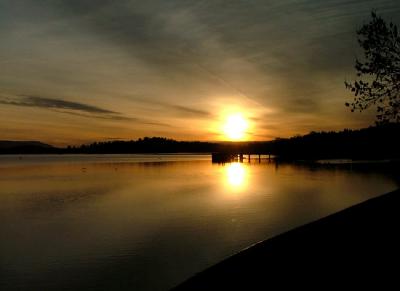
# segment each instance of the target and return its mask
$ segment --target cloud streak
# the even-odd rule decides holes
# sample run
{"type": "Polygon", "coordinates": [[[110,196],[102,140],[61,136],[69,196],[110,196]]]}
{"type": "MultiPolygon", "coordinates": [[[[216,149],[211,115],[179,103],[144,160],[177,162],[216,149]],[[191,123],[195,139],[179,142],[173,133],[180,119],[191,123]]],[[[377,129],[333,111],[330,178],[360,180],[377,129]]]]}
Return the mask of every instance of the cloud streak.
{"type": "Polygon", "coordinates": [[[211,112],[205,110],[190,106],[171,104],[166,102],[153,100],[148,100],[141,98],[135,98],[135,101],[144,104],[149,105],[152,109],[156,109],[161,110],[167,114],[171,114],[175,116],[183,117],[188,118],[209,118],[213,116],[211,112]]]}
{"type": "Polygon", "coordinates": [[[24,95],[14,99],[6,98],[0,99],[0,104],[17,106],[28,107],[33,107],[52,110],[56,112],[68,114],[88,118],[92,118],[108,120],[123,121],[129,121],[142,124],[169,127],[171,126],[165,123],[154,121],[149,119],[145,119],[125,116],[118,112],[113,111],[95,106],[78,102],[73,102],[60,99],[24,95]]]}
{"type": "Polygon", "coordinates": [[[164,104],[162,105],[165,107],[167,107],[173,110],[182,116],[187,117],[211,117],[211,113],[207,111],[190,107],[178,105],[164,104]]]}
{"type": "Polygon", "coordinates": [[[0,101],[1,104],[21,106],[31,107],[35,107],[53,109],[57,109],[79,111],[88,113],[101,114],[119,114],[119,113],[105,109],[95,106],[82,103],[68,101],[60,99],[47,98],[38,96],[21,96],[20,100],[11,100],[13,99],[8,100],[4,99],[0,101]]]}

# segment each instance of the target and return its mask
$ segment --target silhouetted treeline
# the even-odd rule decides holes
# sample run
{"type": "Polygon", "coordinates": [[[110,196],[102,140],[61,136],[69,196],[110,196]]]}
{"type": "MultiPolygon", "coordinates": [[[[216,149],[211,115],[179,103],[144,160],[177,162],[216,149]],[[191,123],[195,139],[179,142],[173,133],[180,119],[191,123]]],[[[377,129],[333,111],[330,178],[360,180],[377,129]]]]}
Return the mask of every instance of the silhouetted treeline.
{"type": "Polygon", "coordinates": [[[147,137],[129,141],[119,141],[97,142],[90,144],[78,146],[70,146],[66,148],[57,148],[37,142],[16,142],[15,147],[10,147],[10,142],[6,142],[9,146],[3,146],[0,140],[0,154],[118,154],[141,153],[210,153],[215,152],[253,154],[269,154],[274,155],[281,159],[293,160],[304,159],[328,159],[337,158],[360,159],[400,159],[400,123],[389,123],[358,130],[345,130],[338,132],[312,132],[306,135],[283,139],[279,138],[273,141],[259,142],[196,142],[180,141],[159,137],[147,137]]]}
{"type": "Polygon", "coordinates": [[[68,147],[66,150],[67,153],[88,153],[92,154],[115,153],[127,154],[130,153],[199,153],[206,153],[218,150],[218,143],[200,142],[196,142],[176,141],[176,140],[159,137],[146,137],[137,140],[123,141],[96,142],[91,144],[78,146],[79,147],[68,147]]]}
{"type": "Polygon", "coordinates": [[[69,146],[65,148],[58,148],[38,142],[10,141],[0,141],[0,154],[89,154],[118,154],[141,153],[207,153],[224,151],[233,152],[247,152],[250,148],[254,149],[258,147],[261,149],[260,145],[265,144],[265,142],[210,142],[188,141],[178,141],[161,137],[145,137],[137,140],[121,141],[95,142],[91,144],[85,144],[78,146],[69,146]]]}
{"type": "Polygon", "coordinates": [[[239,152],[258,151],[262,152],[268,142],[210,142],[188,141],[178,141],[161,137],[147,137],[136,140],[124,141],[95,142],[91,144],[78,146],[79,147],[67,147],[64,152],[71,153],[88,153],[92,154],[113,153],[119,153],[123,154],[132,153],[199,153],[228,152],[237,153],[239,152]]]}
{"type": "Polygon", "coordinates": [[[298,136],[287,139],[278,139],[272,142],[268,147],[276,155],[282,159],[328,159],[337,158],[360,159],[396,159],[400,158],[400,123],[388,123],[381,125],[375,126],[358,130],[350,130],[346,129],[339,132],[312,132],[303,136],[298,136]]]}

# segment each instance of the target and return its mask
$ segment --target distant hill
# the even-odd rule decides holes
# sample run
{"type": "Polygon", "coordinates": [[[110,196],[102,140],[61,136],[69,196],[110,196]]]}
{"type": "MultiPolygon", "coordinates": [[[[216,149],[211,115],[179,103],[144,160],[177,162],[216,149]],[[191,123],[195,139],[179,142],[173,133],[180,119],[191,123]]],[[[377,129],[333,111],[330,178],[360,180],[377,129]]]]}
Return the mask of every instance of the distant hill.
{"type": "Polygon", "coordinates": [[[48,144],[43,143],[38,141],[18,141],[0,140],[0,154],[29,154],[52,153],[56,153],[58,149],[48,144]]]}
{"type": "Polygon", "coordinates": [[[52,148],[52,146],[48,144],[43,143],[38,141],[16,141],[0,140],[0,149],[6,149],[24,146],[31,146],[47,148],[52,148]]]}

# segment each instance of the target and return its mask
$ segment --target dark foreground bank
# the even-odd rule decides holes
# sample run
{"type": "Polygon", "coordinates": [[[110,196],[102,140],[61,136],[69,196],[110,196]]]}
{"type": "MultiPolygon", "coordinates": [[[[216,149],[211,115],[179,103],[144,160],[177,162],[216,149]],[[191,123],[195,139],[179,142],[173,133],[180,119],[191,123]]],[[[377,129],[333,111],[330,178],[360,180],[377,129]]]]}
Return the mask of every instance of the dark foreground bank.
{"type": "Polygon", "coordinates": [[[400,230],[400,189],[365,202],[260,243],[196,275],[173,290],[230,290],[234,289],[249,290],[273,290],[294,287],[299,290],[316,289],[320,290],[331,289],[365,288],[384,289],[396,289],[400,284],[400,258],[399,254],[400,242],[399,236],[400,230]]]}

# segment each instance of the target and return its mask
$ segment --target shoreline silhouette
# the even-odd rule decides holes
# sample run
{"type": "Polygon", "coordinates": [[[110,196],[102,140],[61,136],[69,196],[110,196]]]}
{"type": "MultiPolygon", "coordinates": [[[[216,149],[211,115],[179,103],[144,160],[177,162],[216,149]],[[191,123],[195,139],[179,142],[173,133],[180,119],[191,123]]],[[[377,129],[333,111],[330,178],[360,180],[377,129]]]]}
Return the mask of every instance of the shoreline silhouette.
{"type": "Polygon", "coordinates": [[[26,154],[131,154],[138,153],[142,154],[151,153],[220,153],[228,155],[235,154],[268,154],[282,160],[308,160],[331,159],[352,159],[357,160],[364,159],[371,160],[400,159],[400,142],[397,138],[400,134],[400,123],[388,123],[355,130],[347,129],[335,132],[311,132],[305,135],[288,138],[280,138],[270,141],[213,142],[187,141],[181,141],[160,137],[148,137],[127,141],[119,141],[97,142],[78,146],[56,147],[36,141],[0,141],[0,154],[15,154],[19,155],[26,154]]]}

